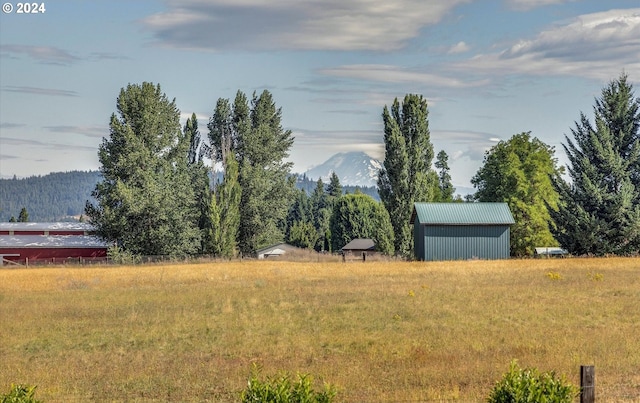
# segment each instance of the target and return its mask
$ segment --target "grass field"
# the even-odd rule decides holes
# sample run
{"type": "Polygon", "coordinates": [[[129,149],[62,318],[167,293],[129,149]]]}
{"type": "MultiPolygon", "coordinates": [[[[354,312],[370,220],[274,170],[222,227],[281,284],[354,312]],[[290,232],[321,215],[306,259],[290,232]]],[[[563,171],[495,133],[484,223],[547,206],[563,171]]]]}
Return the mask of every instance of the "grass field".
{"type": "Polygon", "coordinates": [[[312,262],[256,261],[127,267],[0,269],[0,390],[5,393],[12,382],[38,385],[36,397],[47,403],[76,401],[183,402],[237,402],[240,391],[244,389],[253,363],[261,365],[265,375],[275,376],[281,371],[311,374],[320,386],[325,381],[338,387],[340,402],[417,402],[446,401],[477,402],[485,400],[491,388],[516,358],[521,366],[555,371],[577,385],[580,364],[595,365],[597,402],[640,402],[640,258],[580,259],[445,262],[435,263],[401,262],[312,262]]]}

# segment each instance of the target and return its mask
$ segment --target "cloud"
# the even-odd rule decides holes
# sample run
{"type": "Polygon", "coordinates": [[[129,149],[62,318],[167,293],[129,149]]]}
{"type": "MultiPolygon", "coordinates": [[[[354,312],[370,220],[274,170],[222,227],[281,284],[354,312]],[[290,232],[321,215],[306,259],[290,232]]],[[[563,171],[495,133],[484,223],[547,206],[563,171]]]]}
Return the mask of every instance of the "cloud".
{"type": "Polygon", "coordinates": [[[0,128],[5,129],[11,129],[15,128],[24,127],[27,125],[25,124],[16,123],[2,122],[4,123],[0,123],[0,128]]]}
{"type": "Polygon", "coordinates": [[[579,16],[571,20],[557,24],[539,33],[534,39],[524,39],[515,43],[509,48],[498,53],[478,55],[453,66],[456,70],[476,73],[484,72],[493,74],[568,75],[605,80],[619,75],[623,69],[631,76],[640,76],[640,8],[635,9],[613,10],[579,16]]]}
{"type": "Polygon", "coordinates": [[[491,133],[468,131],[442,130],[432,130],[430,132],[432,141],[436,149],[438,148],[437,144],[447,144],[451,149],[450,158],[453,161],[467,157],[470,161],[482,161],[486,152],[500,140],[495,134],[491,133]]]}
{"type": "Polygon", "coordinates": [[[93,147],[74,145],[54,143],[49,143],[36,140],[17,138],[2,137],[2,143],[6,145],[10,145],[24,147],[40,147],[58,151],[66,151],[71,150],[84,151],[88,151],[97,152],[97,146],[93,147]]]}
{"type": "Polygon", "coordinates": [[[545,6],[565,3],[575,1],[577,0],[507,0],[507,3],[514,9],[520,11],[527,11],[539,7],[545,6]]]}
{"type": "Polygon", "coordinates": [[[260,0],[169,0],[169,11],[155,14],[141,20],[142,25],[152,32],[158,44],[171,47],[191,49],[268,51],[273,50],[364,50],[387,51],[402,48],[409,40],[418,36],[421,29],[437,23],[454,7],[471,0],[398,0],[394,1],[382,0],[274,0],[267,2],[260,0]]]}
{"type": "Polygon", "coordinates": [[[69,133],[80,134],[92,138],[101,138],[109,136],[109,128],[102,126],[45,126],[44,128],[52,132],[59,133],[69,133]]]}
{"type": "Polygon", "coordinates": [[[360,64],[358,65],[345,65],[337,67],[320,70],[322,74],[352,79],[391,83],[405,83],[420,84],[438,87],[455,88],[463,88],[480,86],[488,83],[488,80],[472,81],[466,81],[462,79],[450,77],[443,75],[429,73],[415,69],[410,69],[393,65],[367,64],[360,64]]]}
{"type": "Polygon", "coordinates": [[[21,93],[40,95],[55,96],[74,97],[79,95],[76,91],[55,89],[51,89],[35,87],[23,86],[3,86],[2,91],[21,93]]]}
{"type": "Polygon", "coordinates": [[[447,52],[449,54],[455,54],[464,53],[470,50],[470,47],[464,42],[463,41],[459,42],[450,48],[447,52]]]}
{"type": "Polygon", "coordinates": [[[16,57],[19,55],[25,55],[41,63],[66,66],[70,65],[80,60],[81,59],[62,49],[56,47],[44,46],[14,45],[0,45],[0,51],[7,54],[12,57],[16,57]]]}

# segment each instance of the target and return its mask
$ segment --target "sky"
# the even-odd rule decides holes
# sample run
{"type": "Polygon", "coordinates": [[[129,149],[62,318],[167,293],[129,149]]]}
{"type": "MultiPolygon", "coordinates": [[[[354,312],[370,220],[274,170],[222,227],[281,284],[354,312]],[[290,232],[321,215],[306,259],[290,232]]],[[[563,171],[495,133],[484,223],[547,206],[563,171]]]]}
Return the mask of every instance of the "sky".
{"type": "Polygon", "coordinates": [[[296,172],[303,172],[340,151],[363,151],[376,158],[384,160],[382,109],[409,93],[422,94],[428,102],[430,133],[435,152],[447,151],[453,185],[464,190],[482,164],[485,152],[498,142],[525,131],[554,147],[559,165],[567,164],[562,145],[582,113],[593,119],[593,106],[603,87],[625,73],[640,97],[640,3],[636,0],[137,0],[51,0],[37,3],[37,14],[15,2],[5,2],[0,17],[0,177],[24,177],[63,171],[99,169],[98,147],[109,134],[109,117],[116,112],[115,101],[122,87],[146,81],[156,83],[181,111],[183,122],[195,112],[202,135],[206,137],[207,123],[219,98],[233,99],[238,89],[249,96],[267,89],[282,110],[282,125],[296,137],[289,156],[296,172]]]}

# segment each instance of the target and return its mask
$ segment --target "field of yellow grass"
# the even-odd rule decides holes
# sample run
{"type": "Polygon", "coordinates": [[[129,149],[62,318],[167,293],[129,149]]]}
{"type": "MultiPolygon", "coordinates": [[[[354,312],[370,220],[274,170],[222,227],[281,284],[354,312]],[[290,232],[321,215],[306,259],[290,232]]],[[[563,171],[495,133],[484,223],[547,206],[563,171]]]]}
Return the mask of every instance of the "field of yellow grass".
{"type": "Polygon", "coordinates": [[[311,374],[319,385],[326,381],[339,389],[339,402],[427,402],[444,401],[477,402],[485,400],[494,383],[507,371],[511,360],[517,359],[520,366],[557,371],[577,386],[580,365],[595,365],[597,402],[640,402],[640,258],[580,259],[562,259],[443,262],[310,262],[254,261],[115,267],[0,269],[0,391],[5,392],[13,382],[38,385],[36,397],[48,402],[115,401],[235,402],[245,387],[253,362],[263,366],[263,374],[276,376],[282,371],[311,374]]]}

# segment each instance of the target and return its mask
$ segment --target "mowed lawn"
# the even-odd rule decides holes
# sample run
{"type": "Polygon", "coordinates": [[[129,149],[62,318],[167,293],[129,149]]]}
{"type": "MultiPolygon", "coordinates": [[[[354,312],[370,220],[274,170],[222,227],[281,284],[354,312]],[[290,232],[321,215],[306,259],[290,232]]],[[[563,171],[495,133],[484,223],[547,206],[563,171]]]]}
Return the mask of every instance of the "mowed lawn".
{"type": "Polygon", "coordinates": [[[13,382],[38,385],[36,397],[46,402],[115,401],[144,402],[237,402],[255,362],[267,377],[283,372],[311,374],[319,388],[324,381],[339,388],[339,402],[378,402],[483,401],[514,359],[522,366],[555,371],[577,385],[580,365],[595,365],[597,402],[640,402],[640,259],[631,258],[438,262],[318,262],[252,261],[118,267],[0,269],[0,390],[5,393],[13,382]]]}

